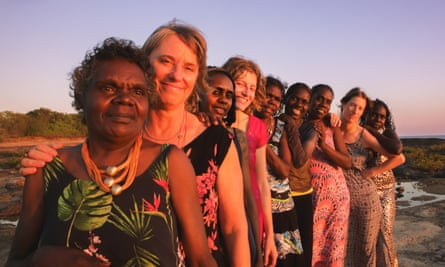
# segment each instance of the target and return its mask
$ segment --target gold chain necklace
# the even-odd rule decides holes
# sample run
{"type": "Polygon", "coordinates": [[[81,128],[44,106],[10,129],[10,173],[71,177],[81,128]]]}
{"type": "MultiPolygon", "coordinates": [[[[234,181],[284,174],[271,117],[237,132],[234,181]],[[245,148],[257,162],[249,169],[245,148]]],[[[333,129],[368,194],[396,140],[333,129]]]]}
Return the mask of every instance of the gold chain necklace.
{"type": "Polygon", "coordinates": [[[82,158],[86,166],[87,171],[91,179],[105,192],[110,192],[114,195],[117,195],[128,188],[134,181],[136,174],[142,142],[142,134],[139,134],[134,145],[129,152],[125,161],[117,166],[108,166],[105,170],[99,169],[89,155],[87,140],[83,143],[81,151],[82,158]],[[120,183],[124,181],[122,185],[120,183]]]}
{"type": "Polygon", "coordinates": [[[179,139],[185,137],[185,132],[186,128],[185,126],[186,124],[187,112],[184,112],[183,120],[181,125],[176,133],[171,136],[167,138],[161,138],[155,137],[149,132],[148,127],[145,127],[145,132],[150,139],[155,142],[163,144],[172,139],[176,137],[179,139]],[[182,133],[183,131],[184,129],[184,134],[182,133]]]}

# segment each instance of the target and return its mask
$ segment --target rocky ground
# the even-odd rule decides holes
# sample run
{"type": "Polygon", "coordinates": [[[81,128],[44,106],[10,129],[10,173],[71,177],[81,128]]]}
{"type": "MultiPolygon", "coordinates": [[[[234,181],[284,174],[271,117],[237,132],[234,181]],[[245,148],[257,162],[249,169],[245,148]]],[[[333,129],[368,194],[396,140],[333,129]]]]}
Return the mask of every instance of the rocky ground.
{"type": "MultiPolygon", "coordinates": [[[[445,200],[424,205],[408,208],[398,209],[397,214],[395,228],[395,237],[399,259],[399,267],[420,267],[445,266],[445,200]]],[[[21,196],[24,180],[14,169],[0,169],[0,220],[2,220],[0,224],[0,266],[4,265],[15,230],[15,226],[4,222],[6,221],[15,221],[20,210],[21,196]]],[[[445,194],[445,178],[422,178],[422,182],[424,186],[423,190],[429,193],[440,194],[445,194]]],[[[0,151],[7,151],[30,146],[38,142],[31,140],[26,143],[22,142],[13,144],[4,142],[0,144],[0,151]]],[[[74,143],[80,140],[64,140],[54,140],[50,142],[60,141],[64,143],[74,143]]],[[[407,203],[399,203],[402,208],[407,203]]],[[[45,139],[39,141],[48,143],[45,139]]]]}

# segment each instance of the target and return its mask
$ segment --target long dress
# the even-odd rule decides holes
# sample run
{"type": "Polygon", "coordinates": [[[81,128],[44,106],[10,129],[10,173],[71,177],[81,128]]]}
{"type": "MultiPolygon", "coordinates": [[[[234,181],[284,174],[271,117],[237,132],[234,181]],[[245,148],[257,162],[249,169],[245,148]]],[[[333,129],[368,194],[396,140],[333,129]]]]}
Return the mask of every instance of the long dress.
{"type": "MultiPolygon", "coordinates": [[[[301,266],[305,259],[301,256],[299,257],[296,255],[301,255],[303,252],[296,211],[289,184],[288,178],[280,179],[275,176],[273,171],[268,164],[268,182],[271,190],[272,210],[272,217],[275,236],[274,237],[278,253],[278,258],[276,266],[293,266],[301,266]]],[[[276,127],[269,141],[269,145],[277,156],[279,154],[279,144],[284,128],[284,122],[276,119],[276,127]]]]}
{"type": "Polygon", "coordinates": [[[67,246],[80,249],[89,254],[108,259],[112,266],[136,266],[140,263],[145,266],[183,266],[182,254],[178,241],[177,221],[173,208],[169,188],[168,164],[167,157],[170,150],[166,145],[163,150],[149,168],[136,178],[130,188],[124,191],[120,195],[114,196],[101,190],[93,181],[78,179],[68,172],[59,158],[46,166],[44,170],[45,188],[44,200],[46,208],[45,219],[39,245],[52,245],[67,246]]]}
{"type": "Polygon", "coordinates": [[[382,219],[382,210],[379,197],[377,193],[377,189],[374,183],[371,179],[364,179],[360,172],[366,168],[366,162],[369,154],[369,150],[363,147],[361,139],[363,131],[358,139],[353,143],[346,144],[347,148],[352,160],[352,168],[344,171],[345,178],[350,192],[350,209],[347,253],[345,265],[353,267],[358,266],[376,266],[376,249],[377,239],[382,219]]]}
{"type": "MultiPolygon", "coordinates": [[[[333,165],[318,145],[312,154],[310,168],[312,177],[314,214],[313,237],[313,247],[312,266],[327,267],[325,266],[339,267],[344,265],[344,258],[346,253],[346,249],[349,209],[349,192],[342,169],[333,165]]],[[[334,148],[333,134],[331,128],[326,128],[325,139],[325,143],[334,148]]]]}
{"type": "MultiPolygon", "coordinates": [[[[371,177],[376,186],[382,208],[383,214],[382,221],[377,242],[377,266],[385,266],[398,267],[398,262],[396,250],[394,241],[393,232],[396,213],[395,182],[396,184],[395,177],[391,169],[390,170],[375,176],[371,177]]],[[[378,154],[376,158],[376,164],[380,165],[388,159],[383,155],[378,154]]]]}
{"type": "Polygon", "coordinates": [[[313,190],[311,181],[310,166],[310,160],[303,147],[301,139],[300,124],[292,123],[293,118],[286,114],[282,114],[278,117],[286,123],[284,127],[288,138],[288,143],[291,153],[293,163],[290,168],[288,179],[292,197],[294,201],[300,235],[303,248],[304,263],[298,265],[308,267],[312,266],[313,216],[313,209],[312,196],[313,190]]]}
{"type": "Polygon", "coordinates": [[[250,171],[251,185],[252,191],[256,201],[258,211],[259,227],[260,239],[261,241],[263,236],[264,222],[263,211],[262,206],[261,195],[257,179],[256,170],[256,151],[257,149],[266,145],[268,141],[268,134],[264,122],[258,118],[250,114],[247,132],[247,137],[249,152],[249,163],[250,171]]]}
{"type": "Polygon", "coordinates": [[[228,266],[229,263],[228,258],[224,251],[224,243],[221,229],[219,223],[219,206],[218,197],[217,178],[219,169],[227,154],[229,148],[233,139],[233,135],[228,132],[227,129],[221,126],[210,126],[197,137],[184,147],[183,149],[190,159],[195,171],[199,197],[202,210],[202,213],[207,236],[208,244],[213,256],[217,262],[219,266],[228,266]]]}

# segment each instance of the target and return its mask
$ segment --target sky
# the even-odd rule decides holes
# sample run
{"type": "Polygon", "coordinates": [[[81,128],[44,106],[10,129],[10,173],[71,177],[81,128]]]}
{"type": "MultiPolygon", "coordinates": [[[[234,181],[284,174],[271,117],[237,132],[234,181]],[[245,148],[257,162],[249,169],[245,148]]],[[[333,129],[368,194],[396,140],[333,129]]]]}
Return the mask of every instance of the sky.
{"type": "Polygon", "coordinates": [[[331,112],[338,113],[339,100],[353,87],[360,87],[372,98],[382,99],[390,106],[399,135],[404,136],[435,135],[445,135],[445,1],[441,0],[342,0],[310,1],[288,0],[265,1],[261,0],[187,1],[152,1],[78,0],[74,1],[52,0],[27,1],[23,0],[9,1],[0,1],[0,112],[7,111],[25,113],[41,107],[64,113],[76,113],[71,105],[72,99],[69,95],[69,74],[82,60],[86,52],[108,37],[113,36],[133,40],[140,46],[156,28],[174,19],[193,25],[200,29],[208,42],[208,65],[222,65],[230,56],[242,56],[258,63],[264,75],[271,75],[290,85],[295,82],[304,82],[310,86],[321,83],[329,84],[334,90],[335,96],[331,112]]]}

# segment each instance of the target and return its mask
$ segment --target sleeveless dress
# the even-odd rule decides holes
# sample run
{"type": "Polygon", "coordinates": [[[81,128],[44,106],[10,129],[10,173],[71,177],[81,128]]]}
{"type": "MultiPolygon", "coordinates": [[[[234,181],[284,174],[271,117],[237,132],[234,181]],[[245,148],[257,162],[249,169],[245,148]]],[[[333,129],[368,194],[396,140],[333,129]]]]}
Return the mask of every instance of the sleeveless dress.
{"type": "MultiPolygon", "coordinates": [[[[268,164],[268,181],[271,191],[273,228],[275,233],[274,238],[278,253],[278,257],[276,266],[300,266],[304,262],[304,258],[296,256],[302,254],[303,252],[300,234],[298,226],[297,214],[292,196],[288,178],[278,179],[274,174],[272,170],[268,164]]],[[[269,141],[269,145],[275,154],[279,156],[279,144],[284,128],[284,123],[280,120],[276,120],[274,131],[269,141]]]]}
{"type": "MultiPolygon", "coordinates": [[[[377,242],[377,266],[385,266],[398,267],[398,262],[396,250],[394,241],[393,232],[396,213],[395,182],[396,184],[395,177],[391,169],[387,171],[371,178],[374,182],[376,186],[382,208],[383,214],[382,221],[377,242]]],[[[375,160],[378,166],[388,159],[383,155],[377,154],[375,160]]]]}
{"type": "Polygon", "coordinates": [[[191,161],[194,168],[202,213],[207,236],[208,244],[213,256],[217,262],[219,266],[229,266],[228,256],[224,253],[224,245],[223,238],[220,226],[217,179],[219,169],[227,154],[229,148],[234,137],[223,126],[212,126],[208,128],[183,148],[191,161]]]}
{"type": "MultiPolygon", "coordinates": [[[[349,192],[342,169],[333,165],[318,145],[312,154],[310,168],[312,177],[314,214],[313,237],[313,247],[312,266],[326,267],[327,266],[339,267],[344,265],[344,261],[347,238],[349,210],[349,192]]],[[[331,128],[326,128],[326,142],[329,146],[334,147],[333,134],[331,128]]]]}
{"type": "Polygon", "coordinates": [[[78,179],[67,172],[59,158],[46,166],[44,170],[45,188],[44,200],[46,208],[45,219],[39,245],[52,245],[67,246],[80,249],[89,254],[101,258],[106,258],[111,262],[111,266],[162,266],[184,266],[182,259],[182,254],[178,241],[177,220],[172,205],[169,189],[168,162],[167,157],[171,146],[163,146],[163,150],[146,171],[136,177],[131,187],[117,196],[101,191],[94,181],[78,179]]]}
{"type": "Polygon", "coordinates": [[[247,132],[247,137],[249,152],[249,163],[250,171],[251,185],[252,191],[256,201],[258,212],[259,226],[260,240],[262,241],[264,229],[264,221],[262,205],[261,199],[261,195],[257,179],[256,170],[256,151],[257,149],[266,145],[268,141],[268,134],[266,128],[266,124],[258,118],[250,114],[247,132]]]}
{"type": "Polygon", "coordinates": [[[382,218],[382,210],[379,197],[374,182],[370,179],[364,179],[360,172],[366,168],[366,162],[369,154],[369,150],[363,147],[361,139],[363,130],[358,140],[353,143],[346,144],[347,148],[352,160],[352,168],[344,171],[345,178],[350,192],[350,208],[347,254],[345,265],[353,267],[358,266],[376,266],[376,244],[382,218]]]}

